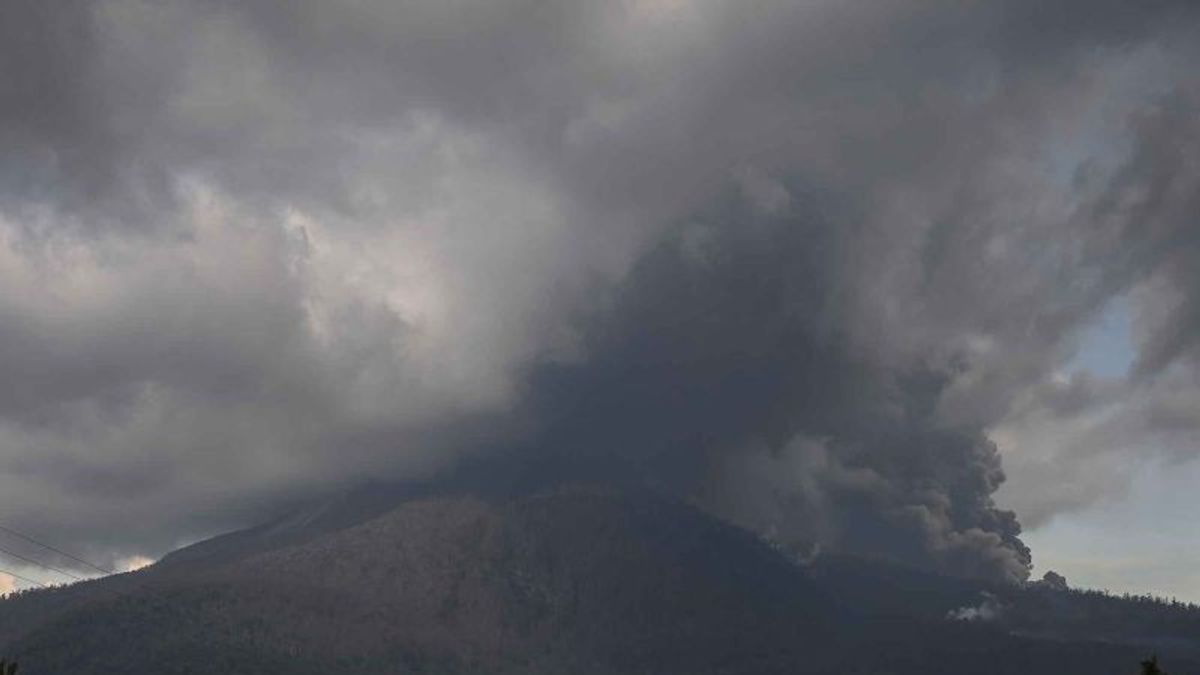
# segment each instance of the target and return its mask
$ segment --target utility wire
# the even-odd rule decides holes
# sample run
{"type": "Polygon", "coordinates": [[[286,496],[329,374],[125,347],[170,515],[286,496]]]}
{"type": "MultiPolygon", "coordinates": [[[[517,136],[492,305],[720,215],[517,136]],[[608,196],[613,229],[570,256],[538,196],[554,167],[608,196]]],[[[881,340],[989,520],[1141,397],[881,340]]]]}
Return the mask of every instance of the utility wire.
{"type": "Polygon", "coordinates": [[[31,583],[44,588],[50,588],[48,584],[29,578],[8,570],[0,568],[0,573],[1,573],[26,582],[31,583]]]}
{"type": "Polygon", "coordinates": [[[52,566],[32,558],[27,557],[4,548],[0,547],[0,553],[4,554],[10,557],[39,566],[53,572],[69,577],[78,581],[84,581],[85,578],[68,571],[52,566]]]}
{"type": "MultiPolygon", "coordinates": [[[[70,559],[106,575],[115,575],[112,571],[66,552],[13,529],[0,525],[0,532],[4,532],[70,559]]],[[[13,557],[68,576],[80,582],[91,581],[99,581],[99,579],[88,579],[69,572],[12,552],[0,547],[0,552],[13,557]]],[[[115,598],[132,597],[128,592],[100,585],[93,589],[108,594],[115,598]]],[[[17,579],[45,588],[50,588],[50,585],[0,568],[0,573],[7,574],[17,579]]]]}
{"type": "Polygon", "coordinates": [[[7,527],[0,525],[0,531],[7,533],[14,536],[53,552],[107,575],[115,574],[112,570],[106,569],[90,562],[42,542],[22,533],[7,527]]]}
{"type": "MultiPolygon", "coordinates": [[[[57,568],[34,559],[16,553],[0,547],[0,553],[4,554],[16,559],[36,565],[50,571],[65,575],[79,582],[94,581],[99,580],[79,576],[71,572],[57,568]]],[[[0,568],[0,573],[6,574],[30,583],[36,584],[44,588],[51,588],[49,584],[31,579],[0,568]]],[[[93,589],[105,593],[117,598],[128,597],[127,593],[114,589],[96,585],[93,589]]]]}

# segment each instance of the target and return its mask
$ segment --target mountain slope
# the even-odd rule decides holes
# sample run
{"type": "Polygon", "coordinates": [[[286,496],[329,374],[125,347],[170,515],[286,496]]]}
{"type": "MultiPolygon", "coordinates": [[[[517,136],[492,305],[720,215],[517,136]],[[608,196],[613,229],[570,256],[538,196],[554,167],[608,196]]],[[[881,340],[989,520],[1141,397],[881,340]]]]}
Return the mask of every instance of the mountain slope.
{"type": "MultiPolygon", "coordinates": [[[[239,672],[302,672],[286,662],[297,654],[317,672],[405,672],[435,665],[438,672],[560,672],[563,667],[600,672],[719,672],[708,668],[765,661],[795,662],[779,655],[821,641],[820,617],[833,611],[831,603],[786,561],[745,533],[684,508],[650,499],[632,500],[598,492],[576,491],[495,504],[469,498],[417,500],[362,524],[305,543],[181,573],[168,565],[145,576],[127,595],[93,601],[17,638],[8,650],[28,664],[28,672],[99,672],[119,665],[130,672],[181,672],[184,662],[196,672],[205,672],[194,660],[205,653],[240,660],[239,672]],[[93,654],[114,655],[94,664],[93,654]],[[139,644],[118,658],[125,645],[139,644]]],[[[763,662],[753,672],[787,672],[763,662]]]]}
{"type": "MultiPolygon", "coordinates": [[[[752,535],[682,505],[643,494],[574,487],[535,495],[489,500],[466,496],[421,497],[366,510],[356,499],[303,512],[296,517],[184,551],[142,572],[57,590],[28,593],[0,603],[0,652],[21,659],[25,673],[508,673],[884,673],[953,672],[1003,675],[1021,673],[1126,673],[1145,653],[1141,647],[1108,643],[1021,638],[999,624],[947,621],[944,608],[978,596],[978,586],[888,566],[833,558],[808,568],[799,566],[752,535]]],[[[1200,672],[1180,658],[1169,664],[1173,673],[1200,672]]]]}

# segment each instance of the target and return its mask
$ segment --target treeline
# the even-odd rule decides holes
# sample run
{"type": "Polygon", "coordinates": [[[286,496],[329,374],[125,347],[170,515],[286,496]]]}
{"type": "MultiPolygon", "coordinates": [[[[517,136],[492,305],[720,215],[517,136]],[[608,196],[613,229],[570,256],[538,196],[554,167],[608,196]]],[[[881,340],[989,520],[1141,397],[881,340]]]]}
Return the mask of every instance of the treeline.
{"type": "Polygon", "coordinates": [[[1015,628],[1040,632],[1063,633],[1109,639],[1154,637],[1161,640],[1177,639],[1194,641],[1200,633],[1200,605],[1148,594],[1117,594],[1099,590],[1052,589],[1033,585],[1004,599],[1011,604],[1008,621],[1015,628]]]}
{"type": "Polygon", "coordinates": [[[1185,601],[1181,601],[1174,597],[1161,596],[1153,594],[1144,594],[1116,593],[1106,590],[1084,589],[1070,589],[1070,592],[1079,594],[1129,602],[1154,605],[1164,605],[1176,610],[1196,612],[1200,610],[1200,604],[1185,601]]]}

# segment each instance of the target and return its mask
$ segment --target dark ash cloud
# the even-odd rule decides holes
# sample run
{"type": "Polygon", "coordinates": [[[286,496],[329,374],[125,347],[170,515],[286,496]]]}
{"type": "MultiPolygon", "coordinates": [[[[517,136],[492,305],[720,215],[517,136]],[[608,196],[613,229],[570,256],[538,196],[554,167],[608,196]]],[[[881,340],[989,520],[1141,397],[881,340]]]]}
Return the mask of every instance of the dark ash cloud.
{"type": "Polygon", "coordinates": [[[997,510],[990,497],[1004,478],[996,448],[977,427],[952,425],[938,418],[937,405],[955,375],[951,367],[919,364],[902,371],[877,362],[875,353],[856,351],[844,330],[844,305],[852,299],[837,289],[847,235],[818,204],[793,204],[787,212],[767,217],[754,214],[753,204],[734,203],[643,257],[589,329],[583,364],[543,366],[534,376],[535,405],[547,428],[538,445],[567,465],[580,461],[588,473],[605,469],[680,492],[727,516],[792,543],[798,539],[959,573],[1023,580],[1030,560],[1013,513],[997,510]]]}
{"type": "Polygon", "coordinates": [[[1034,525],[1119,492],[1137,446],[1168,462],[1195,458],[1200,331],[1197,214],[1196,8],[1193,2],[718,2],[714,0],[630,0],[618,3],[459,2],[20,2],[0,9],[0,376],[0,482],[17,525],[102,556],[156,555],[185,539],[248,522],[290,501],[372,476],[423,479],[479,457],[510,457],[563,472],[653,483],[778,538],[806,540],[964,574],[1023,579],[1030,559],[1014,515],[994,502],[1009,469],[1002,501],[1034,525]],[[1127,380],[1067,372],[1082,335],[1116,298],[1127,298],[1135,313],[1137,364],[1127,380]]]}

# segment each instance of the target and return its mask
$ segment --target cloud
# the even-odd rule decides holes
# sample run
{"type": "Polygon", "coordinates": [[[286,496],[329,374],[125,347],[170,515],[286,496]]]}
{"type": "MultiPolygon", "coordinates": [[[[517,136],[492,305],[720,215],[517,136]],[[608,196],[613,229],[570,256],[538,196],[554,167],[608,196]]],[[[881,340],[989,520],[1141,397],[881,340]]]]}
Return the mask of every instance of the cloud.
{"type": "Polygon", "coordinates": [[[906,370],[892,368],[879,353],[853,348],[835,289],[841,268],[830,253],[842,246],[842,233],[831,223],[798,215],[821,211],[817,205],[786,215],[762,215],[753,199],[735,195],[730,204],[707,215],[712,227],[702,255],[682,236],[639,261],[614,298],[584,331],[586,359],[579,364],[548,364],[534,376],[535,417],[544,421],[545,433],[536,443],[568,466],[580,461],[586,472],[610,470],[695,495],[719,512],[752,526],[965,574],[1023,578],[1029,559],[1013,515],[996,510],[989,496],[1004,478],[995,448],[978,430],[941,419],[936,405],[955,377],[951,370],[916,361],[906,370]]]}
{"type": "Polygon", "coordinates": [[[961,573],[1021,578],[1029,560],[1015,517],[992,499],[1010,470],[1005,502],[1032,523],[1121,491],[1121,467],[1148,451],[1184,462],[1197,448],[1187,412],[1197,394],[1196,157],[1195,3],[1050,2],[964,3],[755,2],[479,3],[32,2],[5,5],[0,125],[0,420],[0,489],[12,497],[14,523],[106,559],[158,554],[183,540],[250,521],[301,497],[376,476],[422,479],[478,457],[510,457],[662,485],[749,526],[961,573]],[[1138,356],[1129,382],[1061,373],[1092,323],[1115,296],[1129,297],[1138,356]]]}
{"type": "Polygon", "coordinates": [[[138,570],[154,564],[155,560],[150,558],[139,556],[134,556],[120,561],[117,567],[120,572],[130,572],[138,570]]]}

